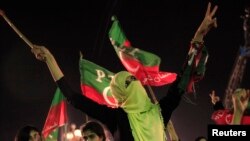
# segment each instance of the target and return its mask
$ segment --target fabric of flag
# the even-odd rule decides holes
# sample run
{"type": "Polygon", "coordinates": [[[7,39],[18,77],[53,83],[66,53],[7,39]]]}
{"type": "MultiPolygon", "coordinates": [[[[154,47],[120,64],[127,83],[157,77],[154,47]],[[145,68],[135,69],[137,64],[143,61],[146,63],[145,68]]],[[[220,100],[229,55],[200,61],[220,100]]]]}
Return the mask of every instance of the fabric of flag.
{"type": "Polygon", "coordinates": [[[161,60],[160,57],[152,53],[136,48],[132,47],[130,41],[126,38],[125,34],[122,29],[119,22],[116,17],[113,16],[112,19],[113,22],[109,32],[109,37],[112,44],[117,54],[125,68],[131,73],[137,77],[137,79],[141,81],[143,85],[158,86],[160,86],[172,83],[176,78],[177,74],[176,73],[168,72],[163,72],[159,71],[159,68],[161,60]]]}
{"type": "Polygon", "coordinates": [[[117,108],[117,103],[115,99],[112,95],[110,91],[110,84],[111,80],[114,75],[114,73],[94,63],[80,57],[79,65],[81,78],[81,88],[82,92],[85,96],[102,105],[105,105],[109,107],[116,108],[117,108]]]}
{"type": "MultiPolygon", "coordinates": [[[[211,118],[216,124],[221,125],[231,125],[232,120],[233,116],[232,112],[229,111],[231,110],[225,109],[221,110],[214,111],[211,117],[211,118]]],[[[241,125],[250,125],[250,116],[248,115],[243,115],[242,119],[241,120],[241,125]]]]}
{"type": "Polygon", "coordinates": [[[194,42],[192,43],[191,44],[190,49],[185,63],[184,64],[180,76],[181,74],[181,80],[179,84],[179,87],[188,93],[195,93],[195,88],[194,84],[199,81],[203,78],[205,73],[207,60],[208,58],[208,53],[206,48],[203,43],[199,42],[194,42]]]}
{"type": "Polygon", "coordinates": [[[68,119],[66,107],[66,100],[59,88],[57,88],[49,110],[49,112],[46,119],[43,130],[42,129],[42,134],[45,139],[51,134],[54,134],[54,130],[62,126],[66,123],[67,123],[68,119]]]}
{"type": "Polygon", "coordinates": [[[45,141],[58,141],[59,133],[59,128],[55,128],[45,139],[45,141]]]}

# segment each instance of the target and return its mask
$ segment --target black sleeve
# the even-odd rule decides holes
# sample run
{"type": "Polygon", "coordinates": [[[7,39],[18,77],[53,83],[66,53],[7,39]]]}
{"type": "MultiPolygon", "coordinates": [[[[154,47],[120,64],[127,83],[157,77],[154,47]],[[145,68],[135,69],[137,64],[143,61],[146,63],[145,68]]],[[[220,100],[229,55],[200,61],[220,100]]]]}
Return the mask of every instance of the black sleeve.
{"type": "MultiPolygon", "coordinates": [[[[175,82],[171,84],[171,85],[166,96],[162,99],[161,99],[159,103],[162,111],[162,115],[164,119],[164,124],[166,125],[170,118],[172,114],[172,113],[177,107],[179,105],[183,94],[190,91],[188,85],[189,87],[190,82],[196,82],[202,78],[203,77],[203,73],[205,70],[205,66],[204,68],[207,53],[206,50],[203,51],[205,52],[202,52],[202,63],[199,62],[199,64],[195,69],[196,72],[199,69],[203,70],[202,71],[196,74],[193,74],[193,66],[189,64],[189,60],[190,62],[191,60],[193,65],[192,55],[194,54],[196,59],[198,55],[199,54],[195,54],[195,52],[188,54],[185,61],[183,66],[178,76],[177,77],[175,82]],[[193,79],[192,81],[190,80],[193,79]]],[[[204,50],[202,49],[206,49],[203,43],[204,42],[200,42],[192,41],[191,44],[190,49],[197,50],[195,51],[199,53],[204,50]]]]}
{"type": "Polygon", "coordinates": [[[222,102],[220,101],[216,102],[213,106],[213,108],[216,112],[216,110],[221,110],[225,109],[222,102]]]}
{"type": "Polygon", "coordinates": [[[179,104],[181,100],[181,98],[184,93],[184,91],[183,90],[178,88],[178,86],[180,78],[176,78],[178,79],[172,84],[171,85],[166,96],[162,98],[159,102],[162,112],[163,120],[164,120],[164,124],[167,125],[168,122],[172,114],[172,113],[176,108],[179,104]]]}
{"type": "Polygon", "coordinates": [[[100,121],[110,128],[110,130],[114,129],[117,121],[116,122],[115,116],[117,109],[107,107],[106,105],[101,105],[86,97],[83,94],[75,92],[75,91],[71,89],[71,88],[63,76],[61,79],[56,82],[58,86],[62,92],[65,97],[66,97],[68,102],[76,108],[87,114],[87,115],[100,121]]]}

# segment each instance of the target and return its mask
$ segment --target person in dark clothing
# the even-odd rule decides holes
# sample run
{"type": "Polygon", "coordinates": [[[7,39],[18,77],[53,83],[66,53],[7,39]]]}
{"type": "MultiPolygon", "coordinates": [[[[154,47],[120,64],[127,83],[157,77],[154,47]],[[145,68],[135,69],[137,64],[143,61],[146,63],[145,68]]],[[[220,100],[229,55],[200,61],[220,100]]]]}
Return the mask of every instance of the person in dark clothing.
{"type": "MultiPolygon", "coordinates": [[[[187,73],[180,74],[177,79],[170,87],[166,96],[163,97],[159,102],[155,104],[151,102],[141,82],[128,72],[124,71],[119,72],[115,75],[110,84],[111,92],[118,102],[119,108],[111,108],[104,105],[100,105],[81,94],[73,91],[66,80],[54,57],[46,47],[34,45],[32,51],[35,55],[37,59],[46,62],[47,65],[55,81],[69,102],[75,107],[93,118],[98,120],[107,126],[113,135],[115,140],[116,141],[166,141],[165,128],[173,112],[179,104],[182,96],[186,90],[186,77],[190,78],[187,73]]],[[[205,17],[194,36],[191,43],[191,46],[195,46],[191,52],[193,56],[189,56],[187,65],[190,65],[189,61],[194,62],[193,59],[196,55],[196,53],[192,51],[201,49],[204,47],[203,38],[212,27],[217,27],[216,18],[213,17],[217,9],[216,5],[211,11],[211,4],[209,2],[205,17]]]]}

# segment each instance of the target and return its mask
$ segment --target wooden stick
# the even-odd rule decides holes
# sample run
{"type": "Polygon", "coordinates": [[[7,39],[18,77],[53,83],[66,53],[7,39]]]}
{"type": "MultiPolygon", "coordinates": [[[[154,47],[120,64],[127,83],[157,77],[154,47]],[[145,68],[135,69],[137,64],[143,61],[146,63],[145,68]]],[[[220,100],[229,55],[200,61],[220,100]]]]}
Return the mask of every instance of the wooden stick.
{"type": "Polygon", "coordinates": [[[10,20],[5,14],[3,10],[0,9],[0,14],[9,25],[19,36],[19,37],[25,41],[25,44],[26,42],[31,49],[33,48],[33,43],[28,40],[17,28],[10,20]]]}

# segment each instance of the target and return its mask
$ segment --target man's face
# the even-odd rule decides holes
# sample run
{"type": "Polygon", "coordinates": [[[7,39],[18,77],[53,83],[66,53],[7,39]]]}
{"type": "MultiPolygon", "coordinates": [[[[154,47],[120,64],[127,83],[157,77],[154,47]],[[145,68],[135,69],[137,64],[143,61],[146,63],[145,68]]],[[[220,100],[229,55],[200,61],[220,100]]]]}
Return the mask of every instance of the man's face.
{"type": "Polygon", "coordinates": [[[32,130],[30,133],[30,137],[29,141],[42,141],[42,139],[40,135],[37,131],[32,130]]]}
{"type": "Polygon", "coordinates": [[[103,141],[103,137],[100,137],[95,133],[89,130],[86,130],[88,131],[82,132],[83,140],[84,141],[103,141]]]}

